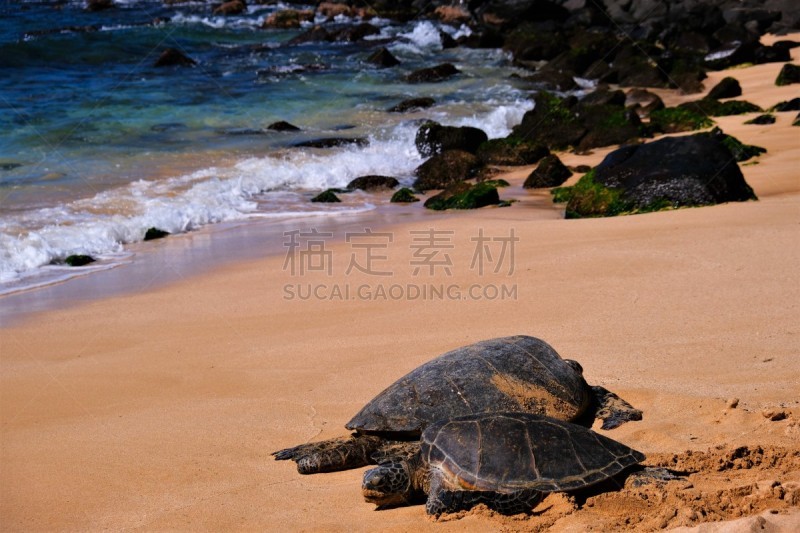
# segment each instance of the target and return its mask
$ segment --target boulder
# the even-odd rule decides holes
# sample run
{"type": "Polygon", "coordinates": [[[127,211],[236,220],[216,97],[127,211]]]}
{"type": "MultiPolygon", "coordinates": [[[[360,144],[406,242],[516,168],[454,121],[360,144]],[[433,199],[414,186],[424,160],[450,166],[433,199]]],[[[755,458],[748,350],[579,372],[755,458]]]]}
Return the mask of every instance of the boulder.
{"type": "Polygon", "coordinates": [[[244,12],[246,8],[246,3],[242,0],[230,0],[219,5],[212,10],[212,15],[221,15],[223,16],[238,15],[244,12]]]}
{"type": "Polygon", "coordinates": [[[644,89],[632,89],[626,94],[625,107],[632,109],[642,118],[649,117],[652,112],[665,108],[663,100],[656,94],[644,89]]]}
{"type": "Polygon", "coordinates": [[[429,108],[435,104],[435,99],[428,97],[421,97],[417,98],[413,98],[405,100],[387,110],[389,112],[404,112],[429,108]]]}
{"type": "Polygon", "coordinates": [[[333,40],[329,31],[320,25],[315,25],[304,32],[290,39],[287,43],[290,46],[316,42],[325,42],[333,40]]]}
{"type": "Polygon", "coordinates": [[[765,148],[753,145],[746,145],[734,137],[726,134],[720,128],[715,127],[710,133],[716,136],[717,140],[723,144],[731,153],[737,162],[743,162],[767,152],[765,148]]]}
{"type": "Polygon", "coordinates": [[[366,61],[380,68],[388,68],[396,66],[401,63],[389,50],[384,47],[381,47],[369,56],[366,61]]]}
{"type": "Polygon", "coordinates": [[[413,193],[411,189],[404,187],[395,192],[391,197],[390,202],[395,203],[411,203],[421,201],[413,193]]]}
{"type": "Polygon", "coordinates": [[[427,121],[418,129],[415,140],[416,147],[423,157],[428,157],[449,150],[461,150],[475,154],[481,144],[488,141],[488,136],[480,129],[472,127],[464,127],[444,126],[433,121],[427,121]]]}
{"type": "Polygon", "coordinates": [[[723,102],[710,98],[703,99],[684,103],[677,106],[680,108],[692,110],[697,113],[712,117],[737,115],[754,112],[763,111],[760,107],[747,101],[739,100],[730,100],[723,102]]]}
{"type": "Polygon", "coordinates": [[[578,111],[579,116],[586,129],[586,133],[581,139],[577,147],[579,151],[585,151],[598,147],[616,145],[636,141],[643,132],[641,120],[635,110],[626,110],[623,106],[607,105],[592,105],[588,106],[580,105],[578,111]]]}
{"type": "Polygon", "coordinates": [[[572,172],[565,166],[557,156],[553,154],[543,158],[535,170],[528,176],[523,185],[524,188],[547,188],[556,187],[562,185],[568,178],[572,176],[572,172]]]}
{"type": "Polygon", "coordinates": [[[710,132],[680,137],[668,137],[647,144],[627,146],[612,152],[594,169],[583,177],[568,193],[567,218],[611,216],[627,213],[645,212],[668,208],[709,205],[733,201],[744,201],[757,199],[736,164],[731,164],[732,154],[724,144],[719,133],[710,132]]]}
{"type": "Polygon", "coordinates": [[[712,88],[706,97],[717,100],[725,98],[733,98],[742,95],[742,90],[738,80],[732,77],[725,77],[716,85],[712,88]]]}
{"type": "Polygon", "coordinates": [[[436,66],[417,70],[409,74],[405,79],[410,83],[435,83],[444,81],[456,75],[460,72],[455,66],[449,63],[445,63],[436,66]]]}
{"type": "Polygon", "coordinates": [[[397,178],[375,175],[369,175],[356,178],[349,183],[346,188],[353,190],[357,189],[372,192],[376,191],[389,190],[393,189],[399,185],[397,178]]]}
{"type": "Polygon", "coordinates": [[[500,203],[499,195],[497,191],[497,185],[490,182],[484,182],[473,184],[462,182],[453,183],[440,193],[428,199],[424,204],[426,208],[434,210],[459,209],[473,209],[492,205],[496,205],[500,203]]]}
{"type": "Polygon", "coordinates": [[[413,187],[421,192],[432,189],[443,189],[452,183],[470,178],[480,166],[478,158],[471,153],[459,150],[449,150],[432,157],[415,170],[416,180],[413,187]]]}
{"type": "Polygon", "coordinates": [[[154,64],[155,67],[176,66],[191,66],[196,65],[196,61],[195,61],[184,54],[180,51],[174,48],[166,48],[157,59],[154,64]]]}

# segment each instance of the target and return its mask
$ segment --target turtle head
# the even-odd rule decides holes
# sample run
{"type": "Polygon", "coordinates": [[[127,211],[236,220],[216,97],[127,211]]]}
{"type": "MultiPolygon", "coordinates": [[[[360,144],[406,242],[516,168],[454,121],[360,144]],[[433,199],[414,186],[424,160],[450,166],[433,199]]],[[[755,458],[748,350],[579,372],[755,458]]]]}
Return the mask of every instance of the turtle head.
{"type": "Polygon", "coordinates": [[[407,461],[385,462],[376,467],[365,472],[362,485],[362,492],[367,502],[376,504],[377,509],[391,508],[411,503],[414,493],[411,468],[407,461]]]}
{"type": "Polygon", "coordinates": [[[583,367],[577,361],[569,359],[565,359],[564,361],[571,367],[580,375],[583,375],[583,367]]]}

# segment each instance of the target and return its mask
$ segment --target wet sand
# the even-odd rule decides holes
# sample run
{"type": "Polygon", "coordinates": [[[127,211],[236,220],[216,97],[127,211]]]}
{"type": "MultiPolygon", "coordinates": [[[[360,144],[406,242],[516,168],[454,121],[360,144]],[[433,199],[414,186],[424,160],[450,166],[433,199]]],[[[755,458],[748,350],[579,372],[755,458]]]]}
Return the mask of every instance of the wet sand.
{"type": "MultiPolygon", "coordinates": [[[[408,221],[373,228],[387,234],[369,273],[359,272],[365,254],[337,228],[323,241],[332,269],[292,273],[285,254],[243,261],[169,284],[33,315],[2,331],[0,371],[0,520],[4,530],[331,530],[436,531],[638,529],[691,526],[726,520],[726,530],[747,531],[756,526],[796,532],[800,527],[800,245],[800,144],[791,111],[769,126],[742,125],[754,115],[720,118],[717,124],[741,141],[766,147],[770,151],[742,170],[760,201],[606,219],[564,220],[545,192],[527,192],[520,187],[530,168],[509,172],[510,187],[500,195],[521,199],[511,207],[432,215],[418,204],[408,209],[408,221]],[[377,512],[360,497],[361,470],[300,477],[291,463],[272,461],[271,450],[344,434],[344,425],[366,401],[407,371],[447,350],[480,340],[512,334],[529,334],[548,340],[562,356],[579,360],[590,383],[604,385],[644,411],[644,419],[604,433],[648,454],[648,463],[692,472],[687,479],[658,487],[626,488],[580,501],[560,494],[547,497],[532,516],[503,518],[481,509],[433,522],[419,506],[377,512]],[[449,257],[432,278],[415,252],[432,232],[442,239],[438,258],[449,257]],[[476,239],[483,235],[494,254],[481,273],[474,264],[476,239]],[[445,297],[422,298],[417,292],[444,284],[445,297]],[[510,237],[517,237],[513,261],[498,248],[510,237]],[[298,296],[310,286],[311,298],[298,296]]],[[[766,107],[796,96],[798,86],[774,87],[780,63],[709,74],[707,89],[726,74],[740,79],[745,99],[766,107]]],[[[596,164],[609,149],[585,156],[564,154],[566,164],[596,164]]],[[[327,230],[324,221],[298,222],[297,230],[327,230]]],[[[669,95],[671,101],[697,98],[669,95]]]]}

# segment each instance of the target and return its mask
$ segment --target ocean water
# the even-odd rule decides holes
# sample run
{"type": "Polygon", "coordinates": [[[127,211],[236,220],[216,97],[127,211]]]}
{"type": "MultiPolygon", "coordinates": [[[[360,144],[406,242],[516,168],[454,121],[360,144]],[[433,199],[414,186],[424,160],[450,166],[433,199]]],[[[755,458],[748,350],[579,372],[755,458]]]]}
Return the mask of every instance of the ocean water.
{"type": "MultiPolygon", "coordinates": [[[[175,233],[189,232],[210,224],[253,219],[343,215],[375,209],[376,198],[365,194],[344,195],[342,205],[310,204],[309,199],[321,189],[344,186],[355,177],[371,174],[391,175],[410,185],[414,168],[423,162],[412,143],[420,120],[428,117],[445,124],[478,126],[491,137],[505,136],[532,105],[526,89],[515,80],[509,58],[498,50],[442,49],[441,31],[457,37],[470,31],[421,20],[402,24],[380,19],[370,20],[381,32],[362,43],[316,43],[288,46],[287,41],[305,30],[262,29],[268,14],[287,6],[252,5],[242,16],[213,17],[208,2],[193,2],[165,6],[160,0],[117,0],[117,8],[94,13],[84,11],[82,1],[21,0],[0,3],[0,273],[0,294],[18,291],[95,269],[109,268],[130,258],[129,245],[141,241],[151,226],[175,233]],[[455,64],[463,73],[443,84],[406,84],[402,77],[413,70],[447,61],[455,64]],[[297,142],[326,137],[365,137],[370,144],[326,149],[295,148],[297,142]],[[167,47],[179,48],[198,63],[192,67],[153,67],[157,56],[167,47]],[[385,110],[403,99],[429,95],[438,102],[433,108],[409,114],[389,113],[385,110]],[[385,45],[403,62],[398,68],[376,69],[364,60],[379,45],[385,45]],[[71,254],[88,254],[100,259],[92,267],[66,268],[62,260],[71,254]],[[282,119],[303,129],[294,133],[273,132],[266,126],[282,119]]],[[[344,24],[349,20],[326,21],[319,17],[315,23],[344,24]]]]}

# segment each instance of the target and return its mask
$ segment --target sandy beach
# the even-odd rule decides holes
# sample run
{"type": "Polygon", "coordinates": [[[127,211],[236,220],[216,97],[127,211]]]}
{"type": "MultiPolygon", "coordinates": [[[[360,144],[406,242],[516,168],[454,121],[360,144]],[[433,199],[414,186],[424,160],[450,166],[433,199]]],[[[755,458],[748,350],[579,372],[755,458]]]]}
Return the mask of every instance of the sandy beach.
{"type": "MultiPolygon", "coordinates": [[[[741,169],[760,200],[607,219],[564,220],[546,191],[529,192],[520,186],[532,167],[513,169],[502,176],[512,183],[500,196],[520,200],[510,207],[432,214],[416,203],[392,226],[366,222],[385,246],[371,250],[375,262],[363,269],[365,249],[339,229],[322,238],[327,263],[302,263],[309,257],[284,255],[245,261],[162,286],[37,314],[2,330],[0,369],[0,525],[4,531],[190,530],[237,531],[349,531],[650,530],[694,525],[711,532],[710,524],[725,520],[727,530],[800,531],[800,150],[794,112],[778,113],[775,125],[743,125],[756,114],[715,119],[724,132],[769,151],[741,169]],[[692,472],[687,479],[645,489],[628,488],[590,498],[581,506],[562,494],[547,496],[532,516],[501,517],[480,509],[434,522],[420,505],[377,512],[360,496],[361,470],[300,477],[291,462],[275,462],[269,453],[283,447],[345,434],[344,424],[372,397],[408,371],[446,351],[477,341],[518,333],[544,338],[564,357],[580,361],[588,382],[609,388],[644,412],[644,419],[603,433],[647,454],[647,463],[692,472]],[[422,264],[414,252],[435,236],[441,265],[422,264]],[[476,242],[492,249],[483,266],[476,261],[476,242]],[[513,257],[501,247],[515,238],[513,257]]],[[[728,74],[741,81],[743,98],[765,108],[797,96],[797,85],[774,86],[780,63],[709,73],[706,89],[728,74]]],[[[562,154],[566,165],[597,164],[611,148],[586,155],[562,154]]],[[[297,221],[298,232],[329,231],[323,218],[297,221]]],[[[700,97],[662,92],[667,105],[700,97]]]]}

